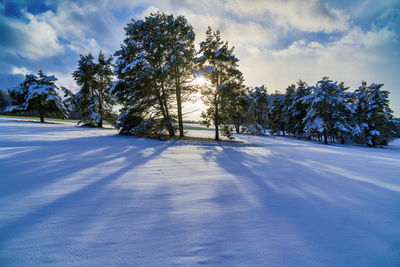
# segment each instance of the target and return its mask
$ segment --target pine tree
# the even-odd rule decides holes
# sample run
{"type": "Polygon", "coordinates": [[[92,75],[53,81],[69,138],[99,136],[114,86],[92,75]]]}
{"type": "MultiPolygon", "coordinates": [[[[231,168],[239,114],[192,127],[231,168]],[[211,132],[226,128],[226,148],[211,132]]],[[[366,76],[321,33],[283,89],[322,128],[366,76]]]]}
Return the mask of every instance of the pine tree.
{"type": "Polygon", "coordinates": [[[309,136],[323,137],[324,143],[328,144],[328,138],[337,138],[339,133],[348,133],[352,132],[352,128],[347,119],[347,112],[352,112],[351,107],[345,102],[345,90],[348,90],[342,85],[344,84],[337,85],[337,82],[333,82],[327,77],[325,77],[317,83],[317,86],[311,88],[312,92],[310,95],[303,97],[303,100],[309,104],[309,109],[304,120],[306,122],[305,129],[305,133],[309,136]]]}
{"type": "Polygon", "coordinates": [[[270,129],[272,134],[276,133],[281,132],[284,137],[287,123],[287,118],[285,110],[285,95],[278,92],[275,92],[271,97],[271,103],[269,109],[269,115],[270,129]]]}
{"type": "Polygon", "coordinates": [[[78,64],[78,69],[73,74],[73,76],[79,86],[81,86],[81,90],[75,95],[75,103],[81,113],[81,121],[84,125],[88,126],[103,127],[103,120],[113,121],[112,107],[113,101],[110,95],[109,91],[111,87],[113,74],[112,67],[112,57],[106,58],[104,54],[101,51],[98,56],[98,63],[94,62],[94,56],[90,53],[86,56],[81,55],[78,64]]]}
{"type": "MultiPolygon", "coordinates": [[[[230,97],[235,96],[231,92],[240,89],[243,82],[242,74],[238,68],[238,60],[233,53],[234,48],[229,48],[227,41],[222,42],[219,30],[213,31],[209,26],[206,35],[206,40],[200,43],[200,52],[201,56],[197,59],[201,67],[204,76],[210,80],[212,86],[207,86],[201,91],[205,104],[209,106],[206,112],[202,112],[202,116],[205,120],[205,123],[209,125],[213,123],[215,127],[215,140],[219,140],[219,129],[220,125],[225,123],[224,129],[228,131],[228,124],[229,120],[226,116],[223,109],[230,97]]],[[[229,131],[224,132],[229,135],[229,131]]]]}
{"type": "Polygon", "coordinates": [[[80,55],[80,59],[78,63],[78,69],[72,74],[74,78],[77,83],[81,88],[79,92],[74,96],[74,103],[80,112],[81,118],[81,122],[85,125],[93,125],[97,124],[91,119],[91,115],[96,111],[88,107],[95,107],[92,104],[94,97],[94,93],[96,70],[96,66],[93,55],[90,52],[87,56],[80,55]]]}
{"type": "MultiPolygon", "coordinates": [[[[174,115],[171,113],[175,92],[174,88],[171,87],[170,70],[171,66],[177,67],[181,64],[180,59],[176,61],[172,57],[173,53],[179,53],[179,48],[175,51],[171,51],[170,45],[172,40],[168,34],[171,29],[168,23],[168,17],[164,14],[158,13],[150,15],[143,20],[133,20],[125,27],[126,33],[126,38],[120,50],[116,52],[117,59],[116,72],[118,76],[118,80],[112,92],[123,106],[122,113],[117,126],[126,134],[130,133],[132,134],[137,133],[136,129],[142,129],[149,128],[161,133],[165,127],[171,137],[175,135],[175,128],[173,124],[174,115]],[[145,123],[146,127],[140,126],[145,123]]],[[[181,86],[184,80],[174,84],[181,86]]]]}
{"type": "Polygon", "coordinates": [[[296,137],[300,137],[304,136],[304,132],[305,124],[304,120],[307,114],[309,107],[308,103],[302,100],[303,98],[311,94],[310,87],[308,87],[306,83],[300,80],[299,80],[297,84],[297,88],[293,93],[293,99],[291,105],[287,107],[287,112],[290,117],[289,122],[290,128],[292,132],[296,137]]]}
{"type": "Polygon", "coordinates": [[[350,97],[351,93],[346,92],[349,88],[344,86],[344,82],[340,82],[337,89],[335,92],[336,94],[335,102],[333,102],[334,108],[332,114],[332,119],[334,123],[332,130],[332,137],[343,144],[347,141],[351,139],[351,138],[357,130],[356,124],[355,124],[353,119],[355,111],[352,106],[350,97]]]}
{"type": "Polygon", "coordinates": [[[2,91],[1,89],[0,92],[0,112],[3,112],[8,105],[9,104],[7,98],[7,93],[2,91]]]}
{"type": "Polygon", "coordinates": [[[167,50],[167,57],[166,74],[168,78],[169,84],[175,91],[179,134],[182,138],[184,134],[182,104],[192,92],[193,93],[196,88],[189,83],[193,80],[193,73],[195,69],[195,65],[194,60],[196,52],[195,50],[194,43],[195,35],[192,27],[182,15],[175,18],[171,15],[167,15],[163,13],[154,15],[162,20],[166,25],[166,30],[165,34],[167,43],[165,47],[167,50]]]}
{"type": "Polygon", "coordinates": [[[245,96],[245,100],[248,106],[246,114],[247,128],[247,132],[251,134],[261,135],[266,133],[266,130],[269,126],[269,114],[270,98],[264,85],[254,88],[253,89],[249,89],[245,96]]]}
{"type": "Polygon", "coordinates": [[[292,84],[286,88],[286,91],[283,97],[283,111],[285,119],[284,121],[285,123],[285,128],[288,134],[295,135],[295,131],[296,121],[297,119],[291,111],[291,109],[290,109],[293,105],[296,99],[296,93],[295,95],[296,89],[296,85],[292,84]]]}
{"type": "Polygon", "coordinates": [[[25,81],[15,88],[8,91],[13,101],[13,105],[9,106],[6,111],[13,112],[38,112],[40,117],[40,122],[45,123],[44,119],[45,115],[53,115],[63,119],[68,117],[68,108],[63,101],[59,94],[61,90],[59,88],[56,84],[57,79],[53,76],[46,76],[43,71],[39,69],[38,76],[32,75],[26,75],[25,81]]]}
{"type": "Polygon", "coordinates": [[[244,98],[244,86],[240,83],[232,83],[229,89],[225,91],[225,97],[222,99],[220,107],[221,112],[222,130],[222,134],[230,139],[233,139],[232,134],[233,132],[232,123],[236,131],[236,133],[240,133],[240,129],[244,122],[247,109],[247,104],[244,98]]]}
{"type": "Polygon", "coordinates": [[[382,84],[377,84],[373,83],[367,87],[367,83],[363,81],[360,87],[355,90],[355,105],[357,122],[361,129],[360,133],[364,143],[374,147],[378,144],[386,144],[392,135],[392,131],[394,128],[392,111],[389,107],[389,92],[381,90],[382,84]]]}
{"type": "Polygon", "coordinates": [[[230,92],[232,95],[228,97],[225,106],[225,112],[227,116],[229,119],[228,120],[232,122],[238,135],[241,131],[241,127],[245,124],[246,120],[247,113],[249,106],[247,101],[245,89],[240,89],[238,90],[233,90],[230,92]]]}

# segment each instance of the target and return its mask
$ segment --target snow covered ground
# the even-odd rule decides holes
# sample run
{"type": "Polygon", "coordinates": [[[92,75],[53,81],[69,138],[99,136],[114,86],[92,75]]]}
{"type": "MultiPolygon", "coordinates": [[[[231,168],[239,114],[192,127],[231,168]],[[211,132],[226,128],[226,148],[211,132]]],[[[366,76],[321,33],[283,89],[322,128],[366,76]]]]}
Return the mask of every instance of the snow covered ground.
{"type": "Polygon", "coordinates": [[[208,142],[162,141],[120,136],[113,129],[88,129],[65,125],[18,122],[0,118],[0,266],[104,266],[143,265],[148,266],[181,265],[268,266],[400,266],[400,141],[384,149],[325,145],[279,137],[240,136],[241,144],[208,142]]]}

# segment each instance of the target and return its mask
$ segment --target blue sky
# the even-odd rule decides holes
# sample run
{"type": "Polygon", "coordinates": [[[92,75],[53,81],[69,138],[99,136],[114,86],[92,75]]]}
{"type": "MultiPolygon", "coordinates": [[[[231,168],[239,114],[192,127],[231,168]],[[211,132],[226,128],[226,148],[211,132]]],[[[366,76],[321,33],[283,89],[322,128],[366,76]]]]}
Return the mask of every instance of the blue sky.
{"type": "Polygon", "coordinates": [[[24,78],[24,74],[35,73],[40,69],[59,78],[59,83],[74,90],[78,90],[70,74],[75,70],[80,54],[97,53],[101,50],[112,55],[119,47],[124,37],[124,27],[131,18],[140,19],[154,11],[161,11],[185,16],[195,29],[197,43],[203,39],[208,25],[221,30],[222,37],[235,46],[241,69],[244,74],[246,86],[266,85],[270,92],[277,90],[282,91],[290,84],[301,79],[312,85],[323,76],[329,76],[332,80],[342,81],[353,90],[363,81],[385,83],[384,89],[391,91],[391,106],[396,116],[400,116],[400,87],[397,78],[400,73],[400,1],[368,1],[277,0],[273,1],[263,0],[227,0],[223,1],[203,0],[136,1],[132,0],[110,1],[106,0],[94,1],[20,1],[0,0],[0,89],[4,90],[19,84],[24,78]]]}

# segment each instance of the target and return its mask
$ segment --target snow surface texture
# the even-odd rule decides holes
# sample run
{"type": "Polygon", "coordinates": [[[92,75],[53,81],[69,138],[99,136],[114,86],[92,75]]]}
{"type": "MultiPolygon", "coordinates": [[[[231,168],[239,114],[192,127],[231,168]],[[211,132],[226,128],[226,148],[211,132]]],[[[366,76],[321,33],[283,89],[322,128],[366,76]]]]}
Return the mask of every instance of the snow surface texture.
{"type": "Polygon", "coordinates": [[[324,145],[287,138],[275,137],[236,136],[245,142],[238,144],[210,142],[162,141],[120,136],[112,129],[79,128],[69,125],[41,124],[0,119],[0,266],[83,266],[138,265],[153,266],[178,265],[271,266],[400,266],[400,142],[383,149],[324,145]]]}

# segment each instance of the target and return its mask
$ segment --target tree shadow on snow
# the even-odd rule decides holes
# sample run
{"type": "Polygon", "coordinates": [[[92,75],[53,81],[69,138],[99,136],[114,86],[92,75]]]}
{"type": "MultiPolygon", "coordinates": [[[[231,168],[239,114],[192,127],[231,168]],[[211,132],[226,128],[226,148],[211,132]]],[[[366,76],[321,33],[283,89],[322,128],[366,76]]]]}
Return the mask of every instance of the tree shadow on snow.
{"type": "MultiPolygon", "coordinates": [[[[0,189],[0,199],[12,199],[16,202],[2,203],[2,205],[27,205],[27,210],[23,212],[23,216],[3,221],[0,227],[0,247],[11,239],[15,239],[39,224],[63,212],[67,214],[65,222],[52,222],[62,225],[69,220],[77,220],[75,227],[83,228],[94,220],[106,210],[108,205],[116,203],[107,203],[107,200],[114,201],[119,197],[105,191],[107,186],[120,178],[127,173],[134,173],[133,170],[160,155],[167,147],[166,143],[155,140],[134,139],[130,137],[114,136],[92,136],[50,142],[25,141],[15,142],[6,144],[15,147],[30,147],[22,152],[14,154],[0,161],[2,173],[2,185],[0,189]],[[50,202],[40,203],[41,194],[46,195],[45,199],[50,202]],[[96,168],[110,171],[106,173],[96,172],[96,168]],[[94,206],[98,210],[93,210],[94,206]]],[[[50,128],[45,130],[46,134],[55,129],[50,128]]],[[[127,190],[135,191],[127,184],[127,190]]],[[[133,176],[128,178],[134,181],[137,177],[133,176]]]]}
{"type": "MultiPolygon", "coordinates": [[[[393,199],[399,199],[400,185],[394,181],[382,182],[363,177],[358,173],[357,164],[350,153],[338,160],[336,153],[328,154],[324,151],[316,151],[309,155],[303,152],[303,158],[298,158],[296,148],[274,152],[269,144],[263,150],[258,147],[245,149],[223,146],[217,149],[208,149],[203,155],[204,160],[217,163],[219,167],[231,174],[232,179],[221,181],[217,188],[219,197],[215,201],[231,211],[242,210],[241,217],[235,212],[227,212],[225,222],[232,227],[239,240],[241,234],[249,231],[246,227],[253,227],[254,235],[248,242],[257,242],[258,255],[262,255],[263,251],[276,251],[276,259],[269,259],[279,265],[290,265],[294,262],[300,265],[346,264],[350,262],[363,265],[373,262],[378,264],[383,262],[392,263],[399,248],[390,251],[390,255],[382,255],[377,251],[377,247],[395,246],[392,238],[387,238],[397,232],[400,217],[393,212],[393,199]],[[251,225],[240,225],[242,215],[249,219],[251,225]],[[381,227],[381,220],[387,221],[386,227],[381,227]],[[356,260],[353,255],[364,255],[356,260]],[[259,236],[266,237],[260,241],[259,236]]],[[[246,253],[255,253],[254,250],[246,253]]],[[[275,143],[272,147],[280,145],[275,143]]]]}
{"type": "MultiPolygon", "coordinates": [[[[10,217],[0,219],[0,255],[14,242],[21,242],[20,248],[46,252],[46,259],[53,258],[53,264],[60,263],[59,254],[69,257],[71,265],[76,265],[83,256],[92,264],[110,265],[132,263],[151,265],[159,263],[189,265],[193,263],[215,265],[236,265],[240,262],[246,262],[250,265],[339,265],[390,265],[399,249],[393,246],[392,255],[382,254],[392,241],[399,225],[399,215],[393,210],[393,199],[400,199],[397,184],[389,179],[373,180],[360,174],[357,164],[363,164],[372,172],[373,168],[345,151],[333,152],[324,146],[318,147],[302,142],[255,138],[254,144],[244,144],[162,141],[122,136],[75,137],[64,140],[41,141],[29,140],[0,141],[0,147],[13,148],[12,153],[0,160],[1,179],[0,196],[0,211],[5,210],[10,217]],[[181,180],[169,181],[168,168],[173,168],[172,173],[179,174],[179,168],[189,168],[196,174],[181,180]],[[171,146],[174,153],[183,153],[178,157],[164,157],[162,162],[153,162],[171,146]],[[191,145],[190,152],[193,161],[185,160],[185,152],[173,149],[191,145]],[[145,167],[150,173],[145,176],[155,178],[149,182],[139,177],[140,169],[145,167]],[[14,205],[17,213],[8,212],[7,204],[12,211],[14,205]],[[197,156],[204,160],[197,163],[197,156]],[[209,171],[206,164],[213,165],[209,171]],[[35,236],[44,238],[36,241],[35,236]],[[107,256],[112,251],[112,257],[107,256]]],[[[57,135],[57,129],[51,127],[33,130],[34,134],[57,135]]],[[[28,131],[24,127],[16,126],[10,131],[22,136],[28,131]]],[[[64,133],[92,129],[60,127],[64,133]]],[[[399,162],[382,159],[390,169],[399,162]]],[[[16,256],[7,258],[9,263],[18,264],[16,256]]]]}

